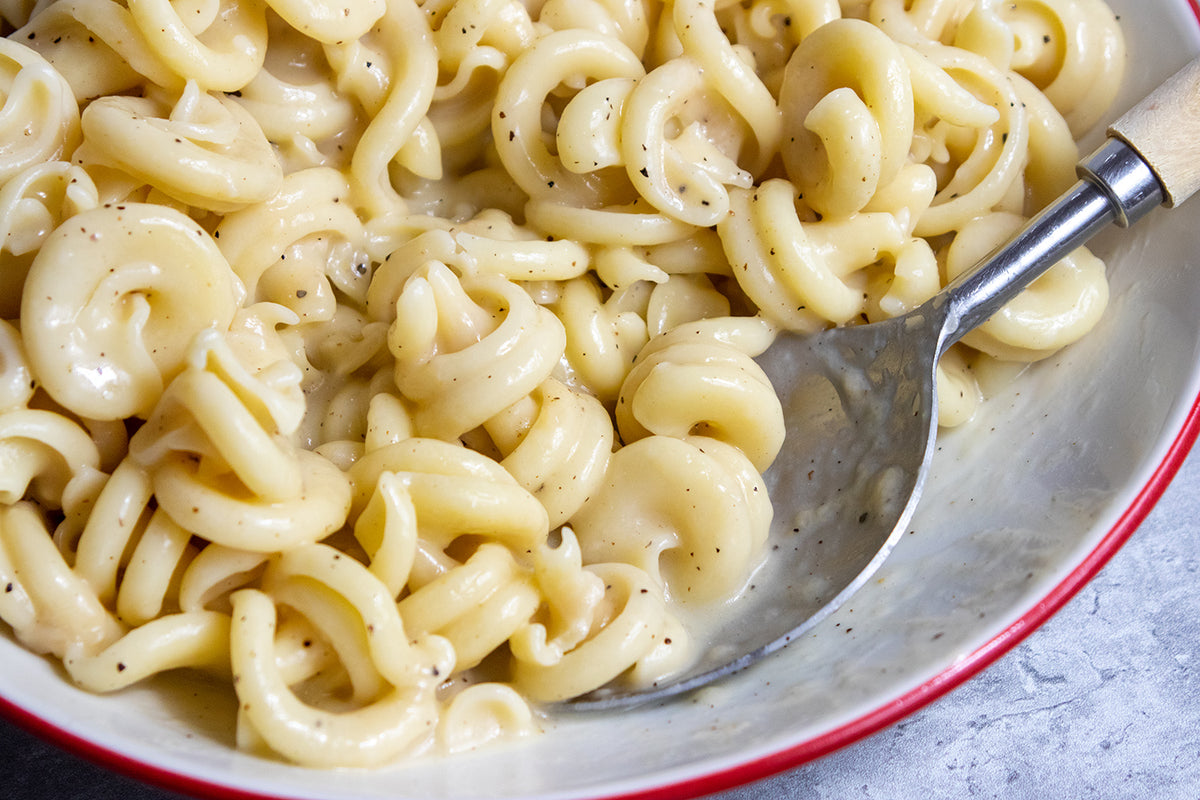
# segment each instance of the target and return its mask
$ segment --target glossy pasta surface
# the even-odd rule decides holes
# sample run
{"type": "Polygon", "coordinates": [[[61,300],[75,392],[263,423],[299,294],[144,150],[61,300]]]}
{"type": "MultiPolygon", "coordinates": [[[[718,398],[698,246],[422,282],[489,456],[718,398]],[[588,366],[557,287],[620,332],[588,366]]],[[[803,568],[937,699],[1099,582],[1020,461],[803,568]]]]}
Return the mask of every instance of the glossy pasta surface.
{"type": "MultiPolygon", "coordinates": [[[[810,331],[897,316],[931,296],[1074,180],[1077,142],[1114,99],[1126,61],[1120,28],[1102,0],[744,0],[341,0],[0,0],[0,479],[0,619],[23,646],[58,660],[78,686],[107,693],[174,669],[200,670],[228,684],[240,707],[229,738],[242,748],[314,767],[369,767],[536,733],[540,708],[617,681],[637,687],[671,676],[710,643],[684,621],[733,602],[762,563],[773,511],[762,478],[784,444],[782,404],[755,360],[780,330],[810,331]]],[[[1105,264],[1080,248],[947,355],[940,368],[942,424],[968,424],[982,396],[977,375],[997,364],[1035,362],[1083,336],[1105,311],[1105,264]]]]}

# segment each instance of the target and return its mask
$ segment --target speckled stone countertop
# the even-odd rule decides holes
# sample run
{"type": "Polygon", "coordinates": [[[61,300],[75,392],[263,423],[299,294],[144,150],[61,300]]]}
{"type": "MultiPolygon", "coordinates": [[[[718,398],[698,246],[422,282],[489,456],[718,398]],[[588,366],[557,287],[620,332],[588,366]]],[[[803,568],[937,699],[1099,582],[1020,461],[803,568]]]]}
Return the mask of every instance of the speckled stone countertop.
{"type": "MultiPolygon", "coordinates": [[[[776,800],[784,798],[1155,798],[1200,798],[1200,449],[1193,453],[1146,522],[1103,571],[1052,620],[979,676],[925,709],[866,740],[809,765],[717,796],[719,800],[776,800]]],[[[0,797],[4,800],[108,800],[175,800],[179,797],[98,768],[0,721],[0,797]]]]}

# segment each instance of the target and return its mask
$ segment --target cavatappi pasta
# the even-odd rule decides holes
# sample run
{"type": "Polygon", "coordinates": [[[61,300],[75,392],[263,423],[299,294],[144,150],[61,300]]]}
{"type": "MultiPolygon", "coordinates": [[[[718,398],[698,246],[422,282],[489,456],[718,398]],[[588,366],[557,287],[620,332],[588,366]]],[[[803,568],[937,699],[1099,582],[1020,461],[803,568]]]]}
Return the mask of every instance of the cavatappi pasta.
{"type": "MultiPolygon", "coordinates": [[[[754,359],[781,329],[807,331],[895,316],[923,302],[1073,179],[1077,138],[1105,113],[1125,65],[1120,29],[1099,0],[0,0],[0,585],[0,616],[23,645],[56,658],[79,686],[105,693],[176,667],[212,672],[238,696],[237,745],[311,766],[373,766],[432,749],[454,752],[537,729],[535,708],[617,681],[643,685],[683,668],[698,645],[679,621],[679,608],[734,598],[760,562],[772,512],[761,477],[783,443],[781,404],[754,359]]],[[[1105,265],[1081,249],[953,350],[942,363],[942,423],[968,421],[981,397],[973,375],[985,360],[1035,361],[1085,334],[1106,306],[1105,265]]]]}

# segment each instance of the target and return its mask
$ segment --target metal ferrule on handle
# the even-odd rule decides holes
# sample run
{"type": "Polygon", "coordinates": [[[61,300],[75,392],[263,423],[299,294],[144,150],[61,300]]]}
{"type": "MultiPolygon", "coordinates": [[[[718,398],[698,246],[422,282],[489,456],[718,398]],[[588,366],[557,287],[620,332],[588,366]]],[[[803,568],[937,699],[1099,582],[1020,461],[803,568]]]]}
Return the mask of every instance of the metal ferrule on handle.
{"type": "Polygon", "coordinates": [[[1107,194],[1115,214],[1114,223],[1121,227],[1128,227],[1162,204],[1166,198],[1162,186],[1153,170],[1132,147],[1122,140],[1110,138],[1089,157],[1078,165],[1077,172],[1081,178],[1107,194]]]}

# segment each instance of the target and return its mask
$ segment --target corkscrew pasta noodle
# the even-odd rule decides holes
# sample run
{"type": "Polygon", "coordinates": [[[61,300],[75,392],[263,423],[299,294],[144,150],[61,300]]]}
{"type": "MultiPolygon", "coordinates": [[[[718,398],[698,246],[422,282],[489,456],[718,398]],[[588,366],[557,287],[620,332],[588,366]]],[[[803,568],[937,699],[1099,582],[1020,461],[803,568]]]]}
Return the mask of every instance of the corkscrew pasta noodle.
{"type": "MultiPolygon", "coordinates": [[[[58,660],[78,687],[100,693],[195,672],[238,700],[228,742],[253,753],[315,767],[374,767],[431,752],[456,753],[538,731],[546,706],[612,684],[636,689],[682,672],[710,642],[692,624],[705,608],[733,606],[765,561],[773,511],[763,477],[784,445],[784,408],[755,359],[783,329],[803,332],[894,317],[920,305],[1072,181],[1078,139],[1106,113],[1125,65],[1122,32],[1103,0],[673,0],[3,0],[0,4],[0,592],[0,619],[20,644],[58,660]]],[[[1081,247],[949,352],[938,367],[942,425],[967,425],[984,397],[974,373],[986,361],[1036,362],[1085,335],[1105,311],[1105,264],[1081,247]]]]}

